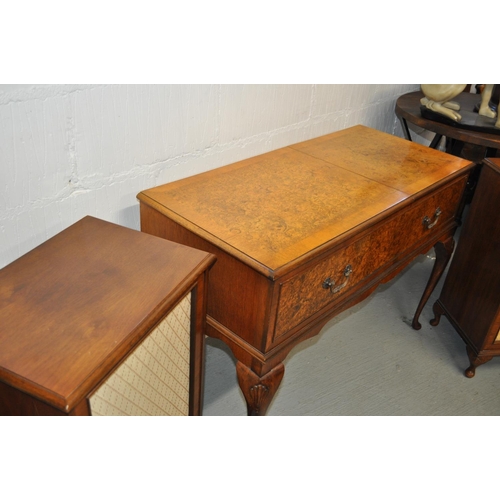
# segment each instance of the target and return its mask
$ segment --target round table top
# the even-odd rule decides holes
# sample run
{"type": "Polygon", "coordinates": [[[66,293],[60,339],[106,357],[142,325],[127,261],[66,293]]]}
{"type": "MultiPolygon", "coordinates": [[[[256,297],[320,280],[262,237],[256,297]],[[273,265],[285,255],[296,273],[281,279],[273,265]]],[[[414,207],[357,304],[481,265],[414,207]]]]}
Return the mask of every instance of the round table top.
{"type": "MultiPolygon", "coordinates": [[[[467,143],[495,149],[500,149],[500,133],[491,133],[472,130],[465,128],[458,123],[452,123],[448,124],[422,117],[420,109],[420,100],[423,96],[422,91],[418,91],[402,95],[396,102],[395,112],[398,117],[432,132],[467,143]]],[[[480,99],[479,95],[470,93],[463,92],[455,98],[453,100],[459,103],[461,107],[459,112],[462,116],[462,121],[469,124],[473,123],[478,126],[485,125],[489,125],[486,118],[479,115],[474,111],[474,107],[479,103],[480,99]]]]}

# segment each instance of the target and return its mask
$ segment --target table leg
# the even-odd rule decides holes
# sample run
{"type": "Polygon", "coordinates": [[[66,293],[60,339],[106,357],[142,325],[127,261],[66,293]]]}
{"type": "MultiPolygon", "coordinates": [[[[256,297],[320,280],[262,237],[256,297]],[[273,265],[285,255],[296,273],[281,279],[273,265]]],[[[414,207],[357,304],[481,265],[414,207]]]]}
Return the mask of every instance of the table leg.
{"type": "Polygon", "coordinates": [[[429,323],[433,326],[438,326],[441,317],[444,313],[445,312],[439,300],[434,303],[433,307],[434,317],[429,323]]]}
{"type": "Polygon", "coordinates": [[[468,346],[466,346],[467,354],[470,362],[470,366],[466,369],[464,373],[467,378],[474,378],[476,368],[481,365],[486,363],[492,359],[492,356],[481,356],[477,354],[468,346]]]}
{"type": "Polygon", "coordinates": [[[400,117],[401,124],[402,126],[403,132],[405,139],[411,142],[412,141],[408,126],[406,121],[404,118],[400,117]]]}
{"type": "Polygon", "coordinates": [[[412,326],[415,330],[419,330],[422,327],[418,320],[421,313],[428,299],[432,293],[440,279],[452,255],[455,243],[453,237],[449,237],[445,242],[439,241],[434,246],[436,258],[431,274],[418,306],[412,322],[412,326]]]}
{"type": "MultiPolygon", "coordinates": [[[[404,118],[400,117],[400,119],[405,139],[411,142],[412,141],[410,131],[407,122],[404,118]]],[[[437,148],[443,136],[442,134],[438,134],[436,133],[432,141],[429,146],[430,148],[435,149],[437,148]]]]}
{"type": "Polygon", "coordinates": [[[253,416],[261,416],[265,415],[266,411],[280,384],[284,374],[284,365],[280,363],[266,374],[260,377],[252,370],[239,360],[236,365],[238,381],[247,403],[247,407],[248,415],[253,416]]]}
{"type": "Polygon", "coordinates": [[[441,140],[443,136],[442,134],[438,134],[436,133],[434,137],[429,146],[429,147],[433,149],[437,149],[441,140]]]}

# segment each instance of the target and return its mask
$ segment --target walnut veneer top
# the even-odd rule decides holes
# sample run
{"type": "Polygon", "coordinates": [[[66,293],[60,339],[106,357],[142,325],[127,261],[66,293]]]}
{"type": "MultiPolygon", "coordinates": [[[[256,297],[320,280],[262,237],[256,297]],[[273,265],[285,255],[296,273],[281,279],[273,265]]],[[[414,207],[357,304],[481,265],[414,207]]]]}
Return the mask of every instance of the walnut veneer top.
{"type": "Polygon", "coordinates": [[[284,272],[288,265],[364,223],[384,213],[396,205],[420,194],[431,186],[437,186],[470,165],[468,161],[362,126],[356,126],[351,128],[264,154],[198,175],[144,191],[137,198],[266,275],[274,278],[277,271],[284,272]]]}
{"type": "Polygon", "coordinates": [[[161,319],[161,314],[184,295],[199,272],[204,269],[213,257],[206,253],[90,217],[86,217],[4,268],[0,270],[0,379],[12,385],[66,410],[79,400],[152,326],[161,319]]]}

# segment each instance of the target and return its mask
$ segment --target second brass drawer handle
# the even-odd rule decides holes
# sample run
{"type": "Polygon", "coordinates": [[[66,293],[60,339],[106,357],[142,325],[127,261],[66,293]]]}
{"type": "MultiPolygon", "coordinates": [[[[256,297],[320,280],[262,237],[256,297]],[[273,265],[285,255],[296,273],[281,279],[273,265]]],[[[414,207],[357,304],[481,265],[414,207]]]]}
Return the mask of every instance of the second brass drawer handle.
{"type": "Polygon", "coordinates": [[[423,224],[426,229],[430,229],[435,226],[442,212],[440,208],[438,207],[435,212],[434,215],[435,220],[431,224],[431,219],[427,216],[424,217],[422,222],[423,224]]]}
{"type": "Polygon", "coordinates": [[[325,279],[322,285],[323,289],[329,289],[332,294],[338,293],[341,290],[346,286],[349,280],[350,275],[352,274],[353,270],[351,265],[347,265],[343,272],[344,277],[347,279],[343,282],[335,287],[336,282],[330,278],[325,279]]]}

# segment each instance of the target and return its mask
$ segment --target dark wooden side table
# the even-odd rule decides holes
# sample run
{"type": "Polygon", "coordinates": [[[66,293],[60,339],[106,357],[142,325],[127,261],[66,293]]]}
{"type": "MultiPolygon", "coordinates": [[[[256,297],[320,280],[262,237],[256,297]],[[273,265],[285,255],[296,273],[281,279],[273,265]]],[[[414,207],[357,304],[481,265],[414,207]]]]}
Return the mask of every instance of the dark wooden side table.
{"type": "Polygon", "coordinates": [[[414,325],[418,326],[418,316],[444,269],[453,249],[453,235],[457,225],[456,216],[472,164],[462,159],[362,126],[351,128],[278,150],[139,193],[141,209],[141,230],[215,254],[217,261],[210,273],[207,326],[207,334],[225,341],[236,356],[238,380],[251,415],[264,415],[284,375],[283,360],[295,345],[319,332],[333,316],[367,297],[379,284],[392,278],[418,255],[435,246],[437,257],[435,266],[414,317],[414,325]]]}
{"type": "Polygon", "coordinates": [[[199,415],[201,410],[207,282],[207,274],[216,259],[213,255],[87,216],[17,260],[0,270],[0,415],[199,415]]]}
{"type": "Polygon", "coordinates": [[[476,166],[469,177],[465,195],[463,201],[463,206],[459,213],[460,218],[464,206],[471,202],[480,175],[483,158],[500,156],[500,131],[492,133],[490,119],[481,116],[473,110],[480,101],[480,95],[464,92],[452,99],[460,104],[460,113],[462,117],[462,123],[444,119],[433,119],[422,116],[420,100],[423,96],[421,90],[402,95],[396,102],[395,113],[401,122],[404,133],[406,139],[411,141],[411,137],[408,122],[436,134],[428,147],[436,149],[442,138],[446,139],[446,152],[474,162],[476,166]],[[471,125],[481,130],[470,129],[471,125]]]}
{"type": "Polygon", "coordinates": [[[445,315],[465,342],[471,365],[464,371],[467,377],[473,377],[477,366],[485,363],[500,354],[500,159],[486,159],[476,190],[476,194],[471,202],[470,211],[462,229],[459,241],[439,298],[434,305],[435,318],[430,323],[436,327],[439,323],[441,315],[445,315]]]}
{"type": "MultiPolygon", "coordinates": [[[[435,133],[435,137],[430,145],[431,149],[437,147],[442,137],[447,137],[447,145],[446,152],[450,153],[480,164],[485,157],[495,157],[499,155],[500,145],[500,133],[492,133],[466,129],[458,123],[446,123],[422,117],[420,107],[420,100],[423,96],[421,90],[403,95],[396,100],[395,112],[401,122],[406,139],[411,140],[411,134],[408,126],[408,122],[435,133]]],[[[473,110],[480,100],[479,94],[464,92],[452,100],[459,102],[461,108],[460,112],[467,122],[480,122],[482,118],[473,110]]]]}

